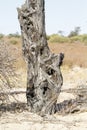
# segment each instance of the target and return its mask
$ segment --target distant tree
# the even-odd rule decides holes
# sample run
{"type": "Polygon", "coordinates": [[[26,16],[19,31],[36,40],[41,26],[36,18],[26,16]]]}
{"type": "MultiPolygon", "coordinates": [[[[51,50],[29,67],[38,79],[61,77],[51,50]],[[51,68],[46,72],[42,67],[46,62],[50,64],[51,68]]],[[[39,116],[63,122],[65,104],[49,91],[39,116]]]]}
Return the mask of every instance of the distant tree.
{"type": "Polygon", "coordinates": [[[60,34],[62,37],[64,32],[61,30],[59,30],[58,32],[59,36],[60,34]]]}
{"type": "Polygon", "coordinates": [[[17,31],[16,33],[12,33],[8,35],[9,38],[14,37],[19,38],[20,36],[20,35],[17,31]]]}
{"type": "Polygon", "coordinates": [[[75,27],[75,28],[73,31],[72,30],[68,36],[69,37],[71,37],[79,35],[80,29],[81,31],[80,27],[75,27]]]}

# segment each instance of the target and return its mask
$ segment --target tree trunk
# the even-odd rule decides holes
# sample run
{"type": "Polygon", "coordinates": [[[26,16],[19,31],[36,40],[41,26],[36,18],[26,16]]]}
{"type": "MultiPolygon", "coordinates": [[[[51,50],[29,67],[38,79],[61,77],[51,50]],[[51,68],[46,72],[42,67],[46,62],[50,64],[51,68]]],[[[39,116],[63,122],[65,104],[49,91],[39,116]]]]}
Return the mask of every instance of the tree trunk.
{"type": "Polygon", "coordinates": [[[26,92],[27,102],[32,112],[38,113],[41,114],[54,113],[54,104],[56,104],[58,96],[60,92],[63,81],[60,69],[60,64],[61,66],[64,55],[61,53],[57,55],[51,53],[51,52],[48,46],[46,37],[45,26],[45,21],[44,4],[44,0],[27,0],[24,5],[20,8],[18,8],[18,17],[20,24],[22,36],[23,54],[27,63],[27,88],[26,92]]]}

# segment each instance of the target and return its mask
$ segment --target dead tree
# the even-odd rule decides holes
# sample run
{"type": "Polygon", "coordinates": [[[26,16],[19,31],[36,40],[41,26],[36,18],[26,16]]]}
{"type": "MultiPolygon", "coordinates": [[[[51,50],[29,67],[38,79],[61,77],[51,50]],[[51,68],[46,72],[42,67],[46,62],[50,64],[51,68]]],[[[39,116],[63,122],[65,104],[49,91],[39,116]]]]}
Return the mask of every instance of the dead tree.
{"type": "Polygon", "coordinates": [[[16,9],[18,10],[18,17],[20,24],[21,31],[22,37],[22,44],[23,54],[27,63],[27,91],[26,89],[27,102],[32,112],[39,113],[39,114],[54,113],[54,107],[57,101],[58,96],[60,92],[63,81],[62,75],[60,69],[64,55],[61,53],[57,55],[56,54],[52,54],[48,46],[46,36],[45,27],[45,23],[44,0],[26,0],[25,4],[20,8],[16,9]]]}

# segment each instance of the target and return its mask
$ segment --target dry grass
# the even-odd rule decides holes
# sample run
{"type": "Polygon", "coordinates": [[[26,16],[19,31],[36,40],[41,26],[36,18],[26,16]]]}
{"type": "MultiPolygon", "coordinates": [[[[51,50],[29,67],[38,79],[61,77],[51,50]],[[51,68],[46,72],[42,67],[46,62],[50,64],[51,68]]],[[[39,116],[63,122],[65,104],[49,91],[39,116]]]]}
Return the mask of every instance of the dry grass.
{"type": "MultiPolygon", "coordinates": [[[[53,53],[58,53],[63,52],[65,56],[64,60],[64,64],[62,65],[68,65],[66,66],[73,67],[71,66],[76,65],[82,67],[87,67],[87,46],[85,44],[81,43],[77,43],[79,42],[75,43],[48,43],[48,44],[50,48],[53,53]]],[[[20,38],[10,37],[12,38],[6,37],[5,37],[2,39],[6,42],[10,44],[8,45],[10,45],[12,49],[10,50],[12,54],[13,55],[15,56],[17,60],[16,65],[17,69],[24,68],[25,70],[25,66],[26,66],[23,58],[22,51],[22,47],[21,42],[22,42],[20,38]]]]}
{"type": "Polygon", "coordinates": [[[58,43],[49,43],[49,46],[52,52],[57,53],[63,52],[65,56],[64,61],[64,65],[68,65],[70,67],[74,65],[76,65],[82,67],[87,67],[87,46],[81,43],[70,43],[72,44],[68,43],[58,44],[60,43],[56,44],[58,43]]]}
{"type": "MultiPolygon", "coordinates": [[[[64,65],[71,67],[75,65],[82,67],[87,67],[87,46],[81,43],[71,43],[73,44],[67,43],[62,44],[60,43],[61,44],[57,43],[49,43],[49,46],[52,52],[54,53],[58,53],[63,52],[65,56],[64,59],[63,65],[66,66],[64,65]]],[[[12,51],[11,49],[13,56],[14,54],[17,60],[16,65],[17,69],[21,68],[25,68],[26,65],[25,64],[22,53],[22,48],[21,43],[19,40],[18,44],[14,45],[11,44],[12,48],[12,51]],[[18,49],[15,49],[16,48],[18,49]]]]}

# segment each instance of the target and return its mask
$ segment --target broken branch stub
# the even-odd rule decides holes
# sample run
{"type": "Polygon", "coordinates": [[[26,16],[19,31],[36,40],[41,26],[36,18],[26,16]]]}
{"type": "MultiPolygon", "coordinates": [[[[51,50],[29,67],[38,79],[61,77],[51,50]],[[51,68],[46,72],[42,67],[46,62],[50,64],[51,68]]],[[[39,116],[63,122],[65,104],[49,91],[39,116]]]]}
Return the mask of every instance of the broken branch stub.
{"type": "Polygon", "coordinates": [[[60,66],[64,57],[65,56],[61,53],[57,55],[56,54],[52,54],[48,46],[46,37],[45,26],[45,21],[44,4],[44,0],[27,0],[24,5],[20,8],[18,8],[18,18],[20,23],[22,38],[22,44],[23,54],[27,63],[27,88],[26,92],[27,102],[30,107],[32,112],[43,114],[50,113],[51,115],[53,106],[57,101],[57,99],[60,92],[63,81],[62,76],[60,69],[60,66]],[[50,111],[51,109],[51,113],[50,111]]]}

